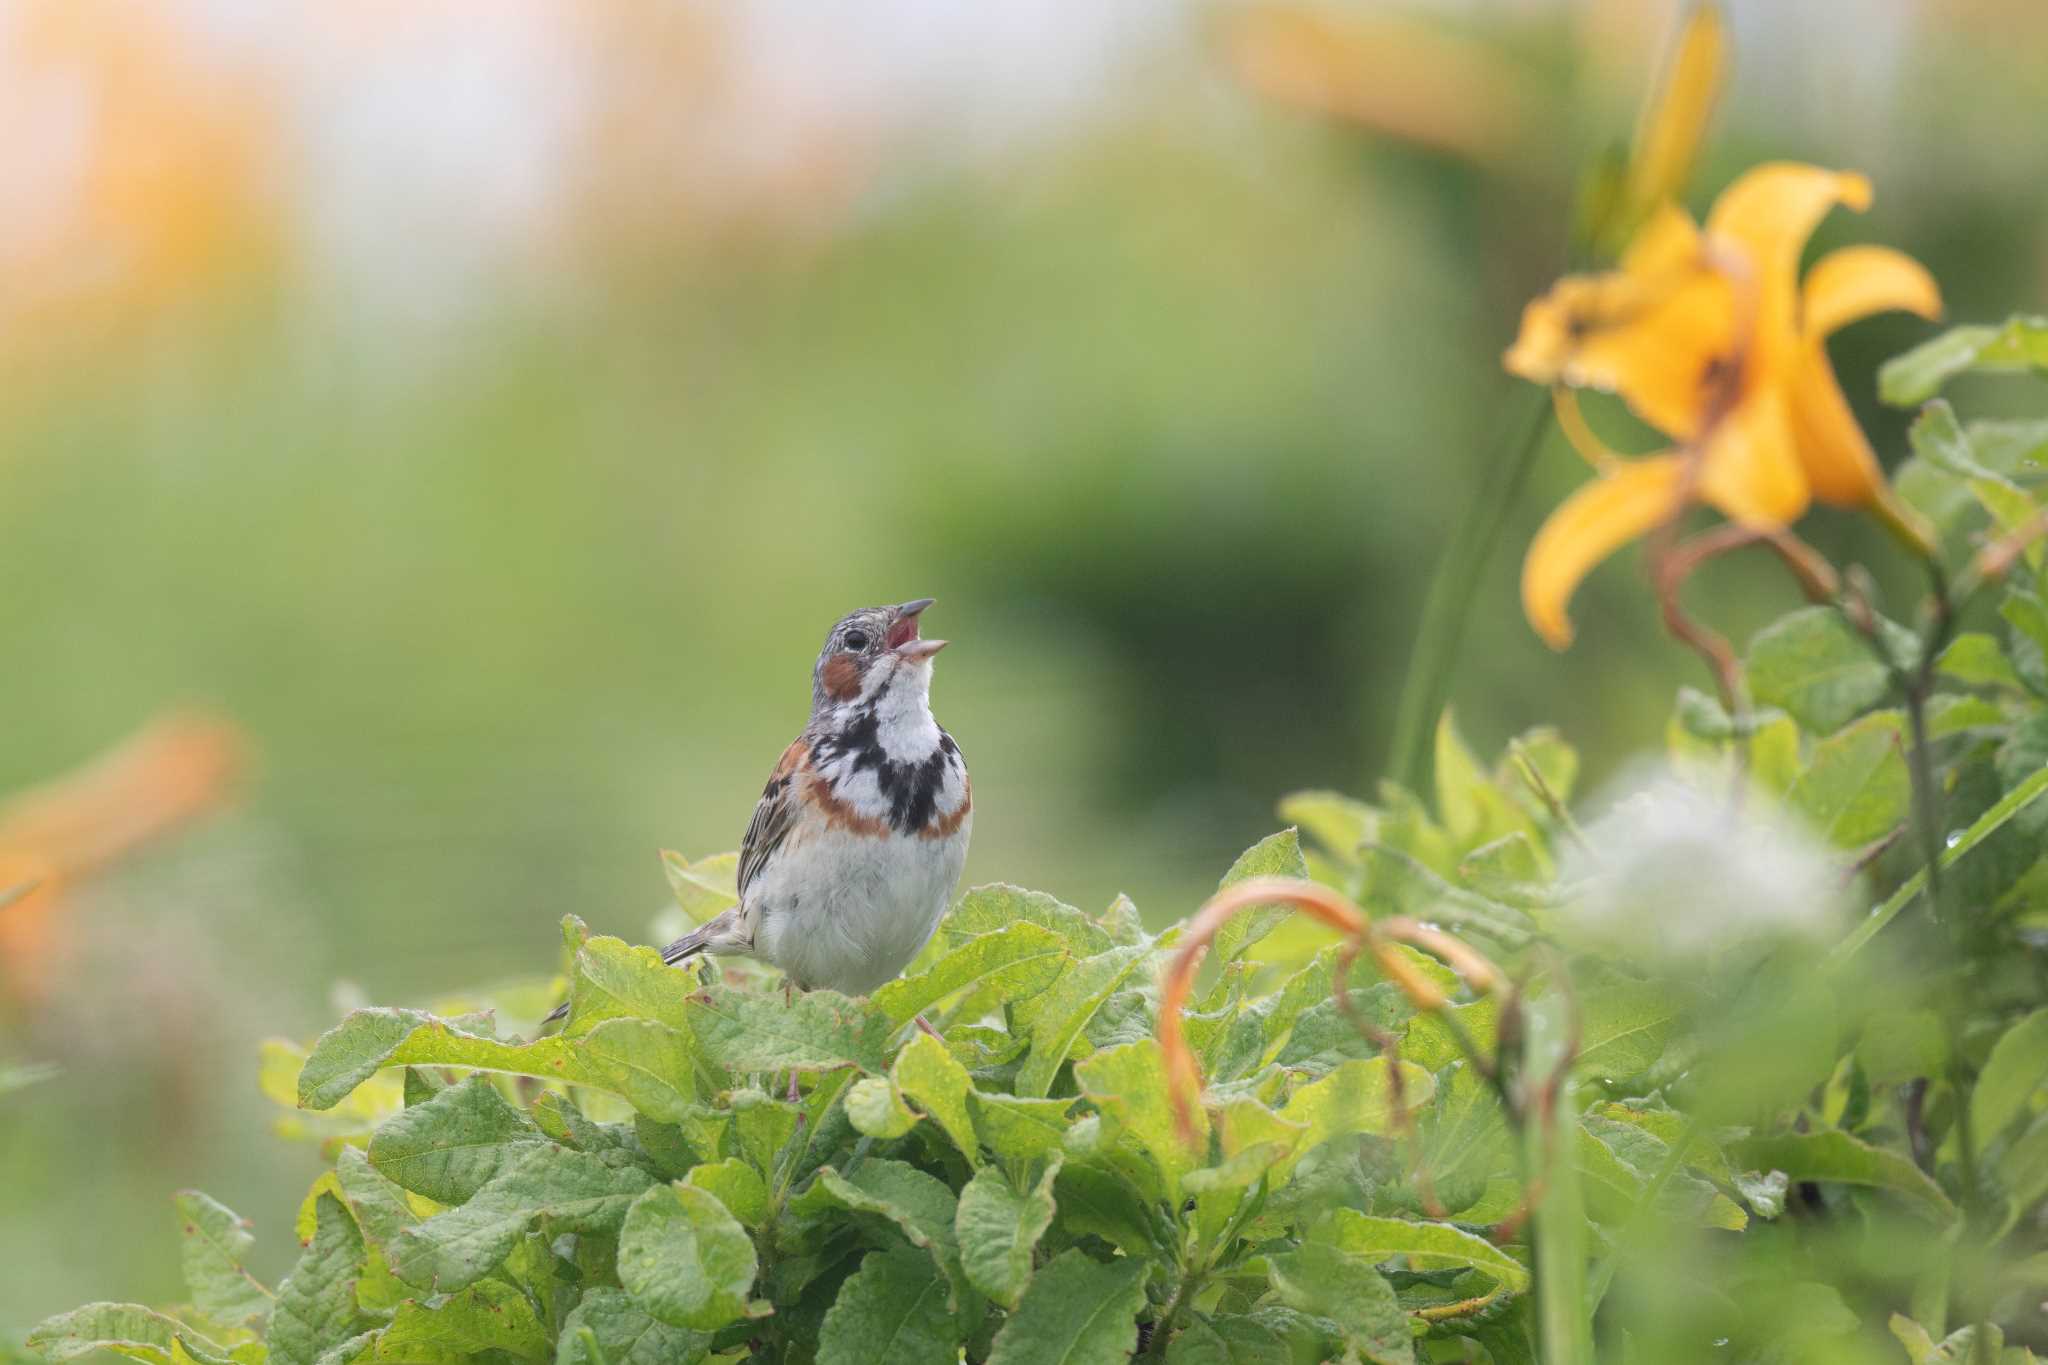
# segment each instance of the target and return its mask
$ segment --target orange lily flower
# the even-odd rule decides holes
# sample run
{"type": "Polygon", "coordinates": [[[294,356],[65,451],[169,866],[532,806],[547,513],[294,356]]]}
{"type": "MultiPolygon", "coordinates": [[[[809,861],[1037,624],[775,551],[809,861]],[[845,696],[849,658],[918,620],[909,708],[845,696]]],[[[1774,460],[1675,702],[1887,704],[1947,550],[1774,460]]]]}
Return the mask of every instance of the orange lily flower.
{"type": "Polygon", "coordinates": [[[1806,511],[1811,500],[1871,508],[1909,534],[1917,534],[1916,516],[1895,498],[1837,383],[1823,344],[1834,329],[1877,312],[1902,309],[1932,319],[1942,310],[1938,286],[1921,265],[1889,247],[1857,246],[1830,253],[1800,279],[1799,257],[1813,229],[1836,203],[1864,210],[1872,192],[1863,175],[1776,162],[1750,169],[1718,197],[1702,228],[1673,203],[1660,206],[1635,236],[1615,271],[1567,278],[1529,305],[1504,363],[1513,374],[1558,387],[1559,422],[1599,476],[1557,508],[1533,541],[1524,564],[1521,594],[1530,624],[1556,649],[1571,643],[1568,599],[1586,573],[1620,546],[1675,517],[1690,501],[1703,501],[1737,522],[1764,531],[1783,529],[1806,511]],[[1570,387],[1610,391],[1675,444],[1672,450],[1641,458],[1622,458],[1599,443],[1581,421],[1570,387]]]}

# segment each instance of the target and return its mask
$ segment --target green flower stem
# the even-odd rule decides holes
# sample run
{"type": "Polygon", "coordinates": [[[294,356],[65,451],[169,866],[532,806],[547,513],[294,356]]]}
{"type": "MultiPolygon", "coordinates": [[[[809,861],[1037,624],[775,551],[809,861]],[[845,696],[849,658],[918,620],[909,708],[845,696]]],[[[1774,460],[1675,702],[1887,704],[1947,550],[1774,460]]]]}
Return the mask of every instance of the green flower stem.
{"type": "Polygon", "coordinates": [[[1525,393],[1509,402],[1486,474],[1436,565],[1396,712],[1388,774],[1411,789],[1420,789],[1430,776],[1430,741],[1448,696],[1450,681],[1480,580],[1552,422],[1552,408],[1547,390],[1527,385],[1525,393]]]}

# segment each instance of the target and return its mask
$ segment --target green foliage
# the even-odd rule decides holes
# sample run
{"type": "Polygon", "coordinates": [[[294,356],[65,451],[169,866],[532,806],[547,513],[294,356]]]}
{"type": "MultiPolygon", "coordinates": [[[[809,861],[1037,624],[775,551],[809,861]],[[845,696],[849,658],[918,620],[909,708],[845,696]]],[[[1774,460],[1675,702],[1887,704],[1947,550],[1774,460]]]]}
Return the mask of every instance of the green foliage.
{"type": "MultiPolygon", "coordinates": [[[[28,1345],[59,1361],[102,1349],[163,1365],[707,1361],[902,1362],[1461,1362],[1970,1360],[2025,1365],[2048,1272],[2048,1024],[2036,958],[2048,929],[2048,567],[2017,543],[1986,561],[1977,545],[2033,523],[2040,434],[2025,422],[1969,423],[1937,402],[1916,423],[1906,485],[1953,539],[1944,577],[1976,591],[1900,626],[1855,601],[1801,607],[1756,634],[1728,697],[1681,692],[1666,734],[1677,805],[1652,785],[1576,819],[1577,755],[1551,730],[1525,732],[1489,761],[1442,719],[1426,795],[1388,782],[1369,799],[1318,790],[1282,802],[1288,827],[1250,847],[1220,879],[1311,878],[1368,908],[1385,939],[1344,944],[1279,904],[1251,907],[1216,932],[1180,1025],[1205,1089],[1183,1114],[1158,1021],[1162,975],[1189,941],[1186,920],[1153,931],[1125,898],[1098,914],[1007,884],[969,889],[918,963],[869,999],[787,992],[752,966],[667,968],[655,953],[565,922],[569,1011],[559,1036],[501,1037],[493,1014],[358,1009],[307,1048],[267,1046],[260,1085],[333,1160],[305,1200],[297,1263],[273,1291],[250,1271],[253,1231],[204,1194],[176,1196],[189,1303],[160,1310],[99,1303],[44,1322],[28,1345]]],[[[1894,387],[1914,392],[1964,368],[2018,365],[2037,334],[2017,324],[1905,358],[1894,387]]],[[[664,860],[686,918],[730,904],[731,859],[664,860]]]]}

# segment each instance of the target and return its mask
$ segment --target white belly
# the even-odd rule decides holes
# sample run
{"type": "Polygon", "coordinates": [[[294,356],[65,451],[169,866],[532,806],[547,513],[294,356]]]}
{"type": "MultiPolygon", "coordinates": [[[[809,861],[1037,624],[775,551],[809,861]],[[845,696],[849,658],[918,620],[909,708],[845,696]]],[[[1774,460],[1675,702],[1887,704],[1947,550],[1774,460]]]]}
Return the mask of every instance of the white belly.
{"type": "Polygon", "coordinates": [[[748,909],[756,920],[754,951],[806,988],[823,988],[863,996],[897,976],[929,939],[948,908],[963,867],[971,828],[971,814],[950,837],[936,840],[897,836],[877,838],[828,829],[792,834],[793,845],[785,845],[749,886],[748,909]]]}

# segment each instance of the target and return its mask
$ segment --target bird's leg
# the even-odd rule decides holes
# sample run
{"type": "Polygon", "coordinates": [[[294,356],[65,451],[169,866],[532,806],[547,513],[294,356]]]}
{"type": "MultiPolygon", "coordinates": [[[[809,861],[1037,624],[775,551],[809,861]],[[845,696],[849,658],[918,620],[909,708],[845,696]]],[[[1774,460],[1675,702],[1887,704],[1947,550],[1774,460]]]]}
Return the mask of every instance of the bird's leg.
{"type": "Polygon", "coordinates": [[[921,1012],[916,1015],[914,1020],[916,1027],[924,1033],[943,1042],[941,1035],[926,1019],[921,1012]]]}
{"type": "MultiPolygon", "coordinates": [[[[791,1068],[789,1075],[786,1097],[789,1103],[797,1105],[800,1101],[800,1093],[798,1083],[798,1074],[795,1068],[791,1068]]],[[[799,1123],[804,1116],[800,1113],[799,1118],[799,1123]]]]}

